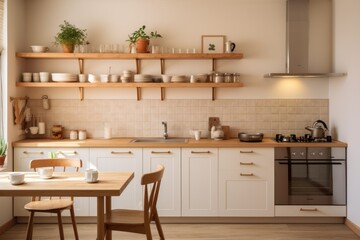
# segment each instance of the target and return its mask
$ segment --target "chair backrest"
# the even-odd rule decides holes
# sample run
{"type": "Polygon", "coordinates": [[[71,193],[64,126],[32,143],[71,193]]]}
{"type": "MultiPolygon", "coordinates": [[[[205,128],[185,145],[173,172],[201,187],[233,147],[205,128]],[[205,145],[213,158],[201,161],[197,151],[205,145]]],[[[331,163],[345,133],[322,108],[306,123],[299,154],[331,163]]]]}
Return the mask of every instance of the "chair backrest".
{"type": "Polygon", "coordinates": [[[144,185],[144,220],[145,222],[149,222],[153,219],[154,215],[158,213],[156,207],[158,196],[160,189],[161,180],[163,176],[164,170],[164,166],[160,164],[155,172],[148,173],[143,175],[141,179],[141,184],[144,185]],[[151,185],[152,183],[152,187],[150,193],[150,197],[149,194],[149,185],[151,185]]]}
{"type": "Polygon", "coordinates": [[[35,159],[30,162],[30,168],[33,168],[35,172],[36,170],[36,168],[47,167],[54,167],[52,168],[59,167],[63,167],[63,171],[66,171],[66,168],[74,168],[77,172],[82,166],[82,160],[77,158],[52,158],[50,159],[35,159]]]}
{"type": "MultiPolygon", "coordinates": [[[[30,168],[33,168],[35,172],[37,168],[48,167],[53,167],[55,172],[55,167],[62,167],[62,171],[66,172],[65,171],[72,168],[77,172],[80,170],[78,169],[82,167],[82,160],[77,158],[52,158],[48,159],[37,159],[31,160],[30,164],[30,168]]],[[[31,201],[40,200],[40,196],[37,197],[33,196],[31,201]]],[[[70,198],[73,199],[73,197],[70,198]]]]}

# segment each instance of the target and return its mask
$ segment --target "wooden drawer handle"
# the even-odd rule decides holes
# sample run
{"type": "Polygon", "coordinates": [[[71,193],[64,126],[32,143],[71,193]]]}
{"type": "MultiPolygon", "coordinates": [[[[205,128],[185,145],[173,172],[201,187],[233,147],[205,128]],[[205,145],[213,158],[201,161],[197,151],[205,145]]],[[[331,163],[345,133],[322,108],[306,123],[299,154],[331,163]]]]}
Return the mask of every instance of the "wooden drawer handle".
{"type": "Polygon", "coordinates": [[[132,152],[130,151],[111,151],[111,154],[132,154],[132,152]]]}
{"type": "Polygon", "coordinates": [[[252,162],[240,162],[240,165],[254,165],[254,163],[252,162]]]}
{"type": "Polygon", "coordinates": [[[77,152],[75,151],[59,151],[55,154],[70,154],[77,155],[77,152]]]}
{"type": "Polygon", "coordinates": [[[31,152],[25,151],[22,153],[27,154],[43,154],[45,153],[41,151],[39,152],[31,152]]]}
{"type": "Polygon", "coordinates": [[[316,208],[300,208],[300,211],[318,211],[318,209],[316,208]]]}
{"type": "Polygon", "coordinates": [[[212,152],[208,151],[191,151],[192,154],[209,154],[212,152]]]}
{"type": "Polygon", "coordinates": [[[240,151],[240,153],[254,153],[254,151],[252,150],[248,151],[240,151]]]}
{"type": "Polygon", "coordinates": [[[171,154],[171,151],[151,151],[151,154],[171,154]]]}
{"type": "Polygon", "coordinates": [[[254,174],[252,173],[240,173],[240,176],[254,176],[254,174]]]}

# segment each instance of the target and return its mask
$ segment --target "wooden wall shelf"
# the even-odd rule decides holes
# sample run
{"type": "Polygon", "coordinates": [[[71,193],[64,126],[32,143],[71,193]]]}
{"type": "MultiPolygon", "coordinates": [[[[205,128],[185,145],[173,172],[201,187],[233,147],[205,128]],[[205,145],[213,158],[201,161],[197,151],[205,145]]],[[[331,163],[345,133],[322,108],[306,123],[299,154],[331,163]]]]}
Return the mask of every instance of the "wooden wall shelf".
{"type": "MultiPolygon", "coordinates": [[[[160,60],[161,74],[165,74],[165,60],[212,60],[212,71],[215,71],[216,67],[216,60],[225,59],[243,59],[243,53],[216,53],[212,54],[204,53],[187,53],[167,54],[137,53],[53,53],[49,52],[45,53],[21,52],[17,53],[15,57],[27,59],[73,59],[78,61],[79,67],[79,73],[84,73],[84,61],[87,59],[94,59],[98,60],[105,59],[114,59],[135,60],[136,64],[136,72],[137,74],[141,72],[141,60],[160,60]]],[[[212,100],[215,100],[215,89],[221,87],[221,88],[234,87],[242,87],[243,83],[97,83],[61,82],[36,83],[32,82],[17,82],[16,87],[59,87],[63,88],[72,87],[78,87],[80,92],[80,99],[84,100],[84,88],[112,88],[116,87],[123,88],[137,88],[137,99],[141,100],[141,88],[160,88],[161,92],[161,100],[165,100],[165,88],[212,88],[212,100]]]]}
{"type": "Polygon", "coordinates": [[[80,99],[83,100],[84,98],[84,88],[137,88],[137,100],[141,100],[141,88],[160,88],[161,92],[161,100],[165,100],[165,88],[212,88],[212,100],[215,100],[215,94],[216,88],[224,88],[243,87],[243,83],[90,83],[68,82],[48,82],[44,83],[30,82],[17,82],[16,85],[17,87],[44,88],[71,88],[78,87],[80,92],[80,99]]]}

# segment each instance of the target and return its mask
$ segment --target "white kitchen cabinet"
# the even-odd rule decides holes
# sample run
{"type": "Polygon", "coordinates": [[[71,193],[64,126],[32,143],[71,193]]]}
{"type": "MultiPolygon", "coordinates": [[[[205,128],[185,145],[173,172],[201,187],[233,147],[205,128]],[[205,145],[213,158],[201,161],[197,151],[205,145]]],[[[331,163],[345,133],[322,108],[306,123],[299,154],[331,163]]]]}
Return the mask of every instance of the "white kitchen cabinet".
{"type": "MultiPolygon", "coordinates": [[[[30,148],[16,147],[14,150],[14,171],[23,171],[28,172],[34,170],[29,168],[30,161],[34,159],[39,159],[50,158],[50,152],[56,153],[57,157],[66,158],[80,158],[83,162],[83,167],[78,171],[83,172],[87,167],[89,156],[89,148],[30,148]]],[[[76,216],[89,216],[89,198],[85,197],[74,197],[74,208],[76,216]]],[[[31,201],[31,197],[14,197],[14,216],[27,216],[30,214],[24,209],[24,205],[30,201],[31,201]]],[[[64,211],[63,214],[65,216],[70,216],[69,211],[64,211]]],[[[46,215],[48,216],[50,214],[45,214],[37,213],[36,216],[46,215]]]]}
{"type": "Polygon", "coordinates": [[[218,216],[218,148],[183,148],[182,151],[182,216],[218,216]]]}
{"type": "Polygon", "coordinates": [[[274,216],[274,152],[273,148],[219,148],[219,216],[239,216],[243,217],[250,216],[274,216]]]}
{"type": "MultiPolygon", "coordinates": [[[[142,209],[143,204],[142,193],[142,189],[140,183],[141,178],[142,174],[142,148],[90,148],[90,167],[98,169],[99,172],[134,172],[135,175],[134,178],[119,197],[112,197],[112,208],[115,209],[123,208],[128,209],[142,209]]],[[[90,215],[96,215],[96,198],[90,198],[90,215]]]]}
{"type": "Polygon", "coordinates": [[[157,206],[159,216],[181,216],[181,201],[180,183],[181,177],[180,152],[180,148],[143,148],[143,165],[144,173],[151,172],[155,170],[159,164],[163,165],[165,168],[164,174],[161,182],[160,191],[158,199],[157,206]]]}

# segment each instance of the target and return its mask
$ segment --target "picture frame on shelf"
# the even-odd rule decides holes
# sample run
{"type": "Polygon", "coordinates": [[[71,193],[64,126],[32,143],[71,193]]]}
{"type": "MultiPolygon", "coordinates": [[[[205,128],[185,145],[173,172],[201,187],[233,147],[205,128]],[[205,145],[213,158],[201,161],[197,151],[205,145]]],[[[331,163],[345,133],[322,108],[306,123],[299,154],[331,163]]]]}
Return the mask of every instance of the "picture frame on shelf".
{"type": "Polygon", "coordinates": [[[201,45],[202,53],[224,53],[224,48],[225,36],[223,35],[202,35],[201,38],[201,45]]]}

